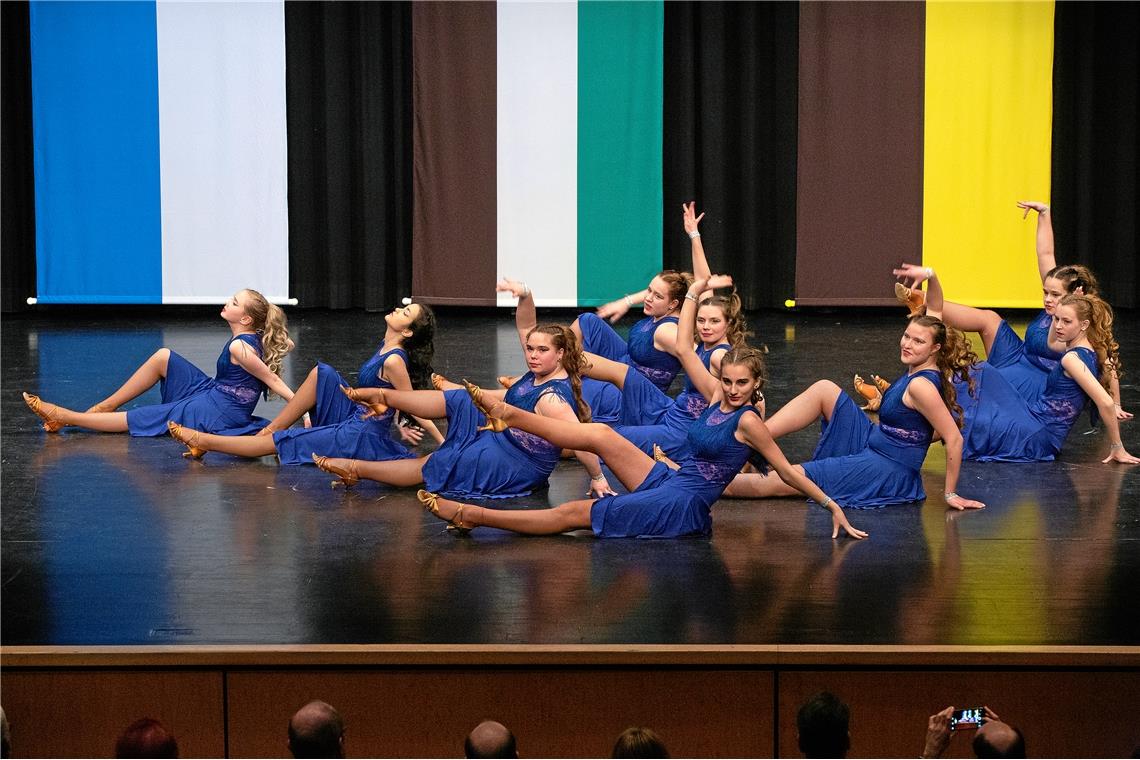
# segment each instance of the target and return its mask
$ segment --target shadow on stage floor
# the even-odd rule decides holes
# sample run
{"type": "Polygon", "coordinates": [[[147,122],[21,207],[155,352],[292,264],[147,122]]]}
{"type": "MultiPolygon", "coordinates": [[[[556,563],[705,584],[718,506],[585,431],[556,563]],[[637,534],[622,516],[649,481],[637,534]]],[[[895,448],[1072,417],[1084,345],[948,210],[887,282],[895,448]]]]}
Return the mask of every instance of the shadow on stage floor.
{"type": "MultiPolygon", "coordinates": [[[[46,436],[19,399],[22,389],[80,410],[103,398],[157,347],[166,344],[209,371],[227,334],[212,312],[59,311],[5,318],[3,332],[3,401],[2,639],[4,646],[130,644],[749,644],[1136,645],[1140,640],[1132,615],[1140,569],[1140,468],[1101,465],[1108,443],[1083,414],[1058,462],[1034,464],[965,464],[958,490],[989,505],[976,514],[949,511],[942,498],[942,449],[935,444],[923,470],[928,501],[848,514],[871,538],[865,542],[831,541],[829,515],[797,498],[717,503],[712,538],[679,540],[598,540],[585,533],[530,539],[486,528],[458,539],[418,506],[413,491],[366,484],[347,492],[329,488],[330,477],[312,467],[278,467],[272,458],[250,461],[219,455],[188,462],[174,441],[70,431],[46,436]]],[[[771,347],[768,404],[773,411],[817,378],[829,378],[848,388],[852,373],[898,374],[897,341],[905,322],[897,314],[836,312],[753,314],[755,337],[771,347]]],[[[511,313],[441,311],[435,366],[442,373],[489,383],[497,374],[520,371],[521,359],[511,313]]],[[[352,377],[383,331],[382,315],[295,311],[290,320],[297,346],[284,375],[294,388],[318,358],[352,377]]],[[[520,508],[556,504],[585,494],[587,478],[577,463],[563,462],[552,476],[549,489],[502,504],[520,508]]],[[[1126,370],[1140,365],[1140,316],[1125,312],[1116,325],[1126,370]]],[[[780,441],[792,462],[810,457],[818,430],[807,430],[780,441]]],[[[1124,408],[1140,412],[1135,369],[1123,381],[1124,408]]],[[[1140,454],[1140,421],[1123,425],[1125,447],[1140,454]]],[[[263,403],[259,412],[270,417],[281,402],[263,403]]],[[[157,401],[156,390],[137,403],[157,401]]]]}

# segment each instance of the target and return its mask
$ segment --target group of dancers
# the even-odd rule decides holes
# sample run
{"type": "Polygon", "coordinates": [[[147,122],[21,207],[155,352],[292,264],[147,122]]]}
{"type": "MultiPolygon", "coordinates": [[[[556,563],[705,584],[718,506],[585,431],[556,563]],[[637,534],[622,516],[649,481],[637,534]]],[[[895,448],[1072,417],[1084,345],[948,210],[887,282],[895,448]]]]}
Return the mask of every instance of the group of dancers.
{"type": "Polygon", "coordinates": [[[946,301],[934,269],[904,264],[893,273],[902,280],[895,292],[912,310],[899,345],[903,374],[895,382],[855,380],[856,390],[878,414],[878,425],[836,383],[821,379],[767,417],[763,390],[767,377],[765,350],[747,344],[749,334],[730,276],[712,274],[702,245],[694,202],[683,206],[683,225],[691,240],[692,274],[663,270],[644,289],[579,316],[572,325],[538,324],[533,294],[524,282],[504,278],[496,287],[517,297],[516,323],[527,366],[525,374],[499,377],[499,390],[452,382],[431,372],[436,321],[429,306],[413,302],[390,312],[380,347],[361,367],[354,388],[334,368],[319,362],[294,393],[280,377],[282,358],[292,349],[283,312],[254,290],[240,290],[221,310],[231,332],[212,379],[167,347],[155,352],[114,394],[82,413],[23,394],[49,433],[68,426],[151,437],[169,432],[196,459],[212,451],[247,457],[276,454],[282,465],[314,463],[348,488],[364,478],[397,487],[416,487],[423,506],[461,534],[483,525],[534,535],[590,528],[599,537],[675,537],[710,532],[712,506],[722,494],[739,499],[802,494],[832,515],[832,536],[867,537],[849,522],[843,507],[861,509],[923,500],[920,468],[935,437],[945,448],[945,503],[959,510],[985,506],[956,492],[961,461],[1046,461],[1055,458],[1075,421],[1088,403],[1108,434],[1107,462],[1140,463],[1121,444],[1120,422],[1133,416],[1120,407],[1118,346],[1112,335],[1112,309],[1099,297],[1096,279],[1083,265],[1056,266],[1049,207],[1026,201],[1017,205],[1037,215],[1037,254],[1044,296],[1043,310],[1021,338],[995,313],[946,301]],[[586,497],[546,509],[500,509],[468,502],[525,496],[543,485],[563,454],[577,457],[590,477],[586,497]],[[775,440],[821,421],[820,441],[810,461],[791,465],[775,440]],[[270,422],[252,415],[258,398],[272,391],[288,402],[270,422]],[[644,314],[624,341],[610,325],[639,304],[644,314]],[[161,384],[162,404],[116,411],[157,383],[161,384]],[[987,359],[980,362],[961,330],[980,332],[987,359]],[[440,445],[430,454],[417,454],[413,449],[427,433],[440,445]],[[665,392],[682,368],[687,381],[676,399],[665,392]],[[626,489],[614,492],[602,464],[626,489]],[[446,435],[432,421],[447,418],[446,435]]]}

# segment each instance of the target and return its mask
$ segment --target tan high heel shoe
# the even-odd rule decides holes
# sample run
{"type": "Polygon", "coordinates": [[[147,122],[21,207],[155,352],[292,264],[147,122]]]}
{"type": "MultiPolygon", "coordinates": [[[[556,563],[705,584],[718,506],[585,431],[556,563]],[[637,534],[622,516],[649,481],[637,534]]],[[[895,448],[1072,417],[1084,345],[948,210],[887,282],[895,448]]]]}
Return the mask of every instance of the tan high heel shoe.
{"type": "Polygon", "coordinates": [[[339,480],[330,481],[332,489],[342,485],[346,490],[358,484],[359,478],[357,471],[358,460],[350,459],[347,469],[330,464],[330,458],[312,453],[312,459],[315,465],[323,471],[337,476],[339,480]]]}
{"type": "Polygon", "coordinates": [[[876,374],[872,374],[871,376],[875,385],[882,394],[885,394],[889,388],[891,384],[876,374]]]}
{"type": "Polygon", "coordinates": [[[182,454],[185,457],[201,460],[208,451],[208,450],[199,446],[200,431],[190,429],[180,425],[172,421],[168,421],[168,431],[172,438],[187,446],[187,451],[182,454]]]}
{"type": "Polygon", "coordinates": [[[901,304],[907,307],[909,312],[908,318],[920,315],[925,313],[925,292],[916,288],[911,288],[896,282],[894,286],[895,295],[901,304]]]}
{"type": "MultiPolygon", "coordinates": [[[[359,389],[344,386],[340,386],[340,389],[345,396],[354,402],[364,407],[370,411],[372,416],[378,417],[384,415],[389,409],[388,405],[382,402],[372,402],[364,399],[363,395],[359,389]]],[[[383,389],[379,389],[382,397],[383,397],[383,389]]]]}
{"type": "Polygon", "coordinates": [[[448,390],[448,385],[454,385],[443,375],[433,372],[430,376],[431,385],[438,391],[443,391],[448,390]]]}
{"type": "Polygon", "coordinates": [[[455,516],[449,520],[441,515],[438,508],[438,495],[420,488],[417,492],[417,498],[429,512],[438,518],[447,522],[447,530],[453,531],[459,535],[466,535],[471,531],[471,527],[463,525],[462,515],[465,504],[458,504],[455,516]]]}
{"type": "Polygon", "coordinates": [[[45,404],[38,396],[26,393],[22,394],[25,403],[31,411],[37,415],[42,421],[42,428],[49,433],[54,433],[59,431],[65,424],[56,418],[56,414],[58,409],[55,405],[47,405],[50,409],[45,408],[45,404]]]}
{"type": "Polygon", "coordinates": [[[501,375],[496,378],[501,387],[508,390],[517,382],[518,378],[517,376],[501,375]]]}
{"type": "Polygon", "coordinates": [[[483,412],[487,420],[486,424],[476,429],[479,431],[486,430],[490,430],[494,432],[503,432],[509,427],[506,421],[494,415],[491,410],[495,401],[488,404],[486,399],[483,398],[484,392],[480,387],[464,379],[463,385],[476,407],[483,412]]]}
{"type": "Polygon", "coordinates": [[[658,444],[654,443],[652,448],[653,454],[653,459],[658,462],[663,462],[672,470],[678,470],[680,466],[668,456],[658,444]]]}
{"type": "Polygon", "coordinates": [[[877,411],[881,405],[882,397],[882,393],[876,385],[865,382],[859,374],[855,374],[853,381],[855,391],[867,400],[867,405],[863,408],[870,411],[877,411]]]}

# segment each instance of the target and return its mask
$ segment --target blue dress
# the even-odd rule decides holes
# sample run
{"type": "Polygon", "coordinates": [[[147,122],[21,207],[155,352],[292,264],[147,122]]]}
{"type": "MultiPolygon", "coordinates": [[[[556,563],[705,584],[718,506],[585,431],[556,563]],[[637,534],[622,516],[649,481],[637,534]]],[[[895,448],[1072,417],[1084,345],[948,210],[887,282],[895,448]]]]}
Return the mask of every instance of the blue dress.
{"type": "MultiPolygon", "coordinates": [[[[698,419],[708,406],[708,402],[687,377],[684,388],[675,401],[631,368],[627,373],[622,392],[622,423],[614,429],[646,453],[652,455],[654,443],[673,459],[683,456],[688,431],[694,420],[698,419]]],[[[718,350],[731,348],[730,344],[719,344],[711,348],[697,347],[697,355],[706,369],[710,371],[711,356],[718,350]]]]}
{"type": "Polygon", "coordinates": [[[1044,390],[1048,374],[1059,362],[1062,355],[1049,347],[1048,337],[1052,326],[1052,317],[1042,310],[1027,326],[1024,340],[1018,337],[1006,321],[1002,321],[987,358],[988,364],[1002,374],[1017,393],[1027,400],[1038,399],[1044,390]]]}
{"type": "Polygon", "coordinates": [[[621,391],[611,383],[583,376],[581,391],[583,399],[591,407],[591,420],[602,424],[613,425],[620,422],[622,401],[621,391]]]}
{"type": "MultiPolygon", "coordinates": [[[[1028,462],[1053,460],[1060,451],[1067,435],[1089,398],[1076,381],[1066,375],[1059,361],[1046,376],[1046,382],[1040,396],[1027,401],[1003,373],[982,361],[971,372],[975,379],[976,397],[969,396],[964,384],[956,384],[958,402],[963,408],[965,415],[963,458],[972,460],[1028,462]]],[[[1098,374],[1098,364],[1095,352],[1085,347],[1077,347],[1068,352],[1075,352],[1094,375],[1098,374]]]]}
{"type": "Polygon", "coordinates": [[[696,534],[708,534],[711,529],[711,507],[747,460],[755,457],[751,448],[736,440],[735,433],[743,414],[758,413],[752,405],[746,405],[726,413],[717,404],[708,408],[688,429],[688,456],[680,461],[680,469],[674,471],[661,462],[656,463],[641,484],[631,493],[599,498],[591,504],[591,528],[598,537],[677,537],[696,534]]]}
{"type": "MultiPolygon", "coordinates": [[[[464,389],[445,391],[448,426],[444,443],[429,456],[422,470],[426,489],[454,499],[512,498],[529,494],[533,490],[543,486],[559,460],[561,449],[542,438],[513,428],[497,433],[489,430],[477,431],[478,427],[486,423],[486,417],[473,403],[464,389]]],[[[533,372],[527,372],[508,390],[504,399],[511,405],[533,412],[540,399],[547,394],[557,394],[573,407],[574,401],[570,382],[565,379],[554,379],[535,386],[533,372]]]]}
{"type": "Polygon", "coordinates": [[[577,319],[583,338],[583,346],[585,350],[634,367],[662,391],[666,391],[682,367],[674,355],[654,348],[654,333],[662,324],[678,324],[678,317],[668,316],[655,320],[650,316],[639,321],[630,329],[628,343],[622,339],[607,322],[593,313],[583,313],[577,319]]]}
{"type": "MultiPolygon", "coordinates": [[[[274,432],[273,437],[281,465],[312,464],[312,454],[376,461],[412,458],[417,455],[393,437],[392,425],[397,411],[389,409],[385,414],[365,419],[366,410],[346,397],[339,387],[351,385],[333,368],[325,363],[317,363],[316,402],[311,414],[312,428],[293,428],[274,432]]],[[[404,350],[398,347],[385,352],[378,351],[360,367],[357,383],[358,387],[394,388],[392,384],[381,377],[384,363],[391,355],[399,356],[407,365],[408,357],[404,350]]]]}
{"type": "Polygon", "coordinates": [[[245,435],[255,433],[266,425],[269,421],[252,415],[260,397],[266,390],[265,384],[231,361],[230,346],[233,341],[241,341],[262,357],[261,339],[256,334],[240,334],[226,342],[217,361],[215,378],[211,378],[176,352],[171,351],[167,367],[167,373],[160,386],[162,402],[157,405],[144,406],[126,411],[129,434],[136,436],[160,436],[168,433],[167,422],[172,421],[194,430],[221,435],[245,435]]]}
{"type": "Polygon", "coordinates": [[[890,385],[883,397],[879,412],[880,424],[874,425],[845,392],[840,392],[830,421],[821,420],[821,436],[812,460],[802,464],[808,478],[844,508],[871,508],[926,499],[920,471],[933,435],[933,428],[921,413],[902,404],[905,390],[916,377],[923,377],[941,389],[941,378],[938,370],[926,369],[911,375],[905,374],[890,385]]]}

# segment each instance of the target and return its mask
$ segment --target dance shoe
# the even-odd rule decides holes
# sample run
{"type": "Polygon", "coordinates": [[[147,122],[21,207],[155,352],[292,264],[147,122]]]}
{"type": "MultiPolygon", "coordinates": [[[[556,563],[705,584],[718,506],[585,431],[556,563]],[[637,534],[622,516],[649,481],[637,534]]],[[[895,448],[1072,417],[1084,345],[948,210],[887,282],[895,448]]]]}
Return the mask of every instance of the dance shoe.
{"type": "Polygon", "coordinates": [[[867,400],[867,405],[863,408],[869,411],[877,411],[881,405],[882,397],[882,393],[876,385],[870,383],[866,383],[860,375],[856,374],[853,381],[854,387],[857,393],[867,400]]]}
{"type": "Polygon", "coordinates": [[[45,431],[49,433],[54,433],[64,427],[64,423],[56,418],[57,407],[54,405],[47,405],[37,396],[25,392],[22,394],[25,403],[31,411],[43,420],[42,426],[45,431]]]}
{"type": "Polygon", "coordinates": [[[896,282],[894,286],[895,294],[897,299],[903,305],[907,307],[909,312],[908,317],[914,317],[925,313],[925,305],[926,297],[925,292],[916,288],[911,288],[896,282]]]}
{"type": "Polygon", "coordinates": [[[465,505],[461,504],[457,505],[457,510],[453,518],[449,519],[445,518],[440,514],[437,501],[439,495],[420,488],[417,492],[417,499],[424,505],[425,509],[438,518],[447,522],[447,530],[453,531],[459,535],[466,535],[472,529],[468,526],[463,525],[462,518],[463,509],[465,505]]]}
{"type": "MultiPolygon", "coordinates": [[[[388,411],[389,407],[383,402],[374,402],[366,400],[361,390],[340,385],[340,389],[347,398],[369,410],[370,416],[374,416],[378,417],[383,415],[388,411]]],[[[383,398],[383,389],[369,389],[374,392],[378,390],[383,398]]]]}
{"type": "Polygon", "coordinates": [[[496,432],[504,432],[508,427],[506,421],[493,414],[494,400],[484,399],[484,391],[478,386],[465,379],[461,382],[475,405],[485,416],[487,420],[486,424],[477,428],[478,431],[489,430],[496,432]]]}
{"type": "Polygon", "coordinates": [[[331,458],[313,453],[312,458],[315,465],[323,471],[337,476],[339,480],[330,481],[332,489],[342,485],[346,489],[356,485],[360,481],[357,472],[357,460],[350,458],[347,469],[331,464],[331,458]]]}
{"type": "Polygon", "coordinates": [[[182,454],[185,457],[201,460],[208,450],[199,446],[200,431],[190,429],[180,425],[172,421],[168,421],[168,430],[171,437],[187,446],[188,450],[182,454]]]}

